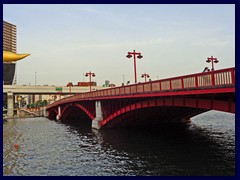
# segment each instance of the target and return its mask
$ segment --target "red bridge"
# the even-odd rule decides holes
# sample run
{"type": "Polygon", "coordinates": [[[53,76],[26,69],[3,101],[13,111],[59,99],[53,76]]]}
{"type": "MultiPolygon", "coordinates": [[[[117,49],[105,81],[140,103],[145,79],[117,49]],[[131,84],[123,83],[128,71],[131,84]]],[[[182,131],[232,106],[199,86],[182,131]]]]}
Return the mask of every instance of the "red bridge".
{"type": "Polygon", "coordinates": [[[191,117],[210,110],[215,110],[233,113],[235,113],[235,68],[228,68],[226,69],[218,70],[177,77],[142,83],[94,91],[75,95],[55,102],[47,106],[48,115],[49,119],[55,119],[60,120],[63,122],[78,122],[84,124],[92,125],[92,127],[97,129],[111,127],[156,124],[163,122],[170,122],[189,121],[191,117]]]}

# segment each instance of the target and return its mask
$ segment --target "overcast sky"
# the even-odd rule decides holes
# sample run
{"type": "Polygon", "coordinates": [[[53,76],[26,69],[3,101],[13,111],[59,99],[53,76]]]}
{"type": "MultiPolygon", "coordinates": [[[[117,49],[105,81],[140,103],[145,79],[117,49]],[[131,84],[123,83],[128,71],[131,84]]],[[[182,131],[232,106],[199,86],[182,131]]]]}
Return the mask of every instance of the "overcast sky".
{"type": "Polygon", "coordinates": [[[96,75],[95,79],[100,86],[107,80],[119,86],[123,81],[123,75],[125,81],[134,82],[133,59],[126,58],[127,52],[135,50],[142,53],[143,57],[141,60],[137,59],[137,65],[138,81],[143,81],[141,74],[147,72],[153,80],[201,72],[206,66],[210,67],[210,64],[206,63],[207,57],[213,56],[219,58],[219,63],[215,65],[215,69],[221,69],[235,66],[235,5],[218,5],[214,4],[198,5],[169,5],[165,4],[153,5],[100,5],[85,4],[61,5],[50,4],[42,5],[28,5],[24,4],[20,5],[6,4],[3,7],[3,20],[11,23],[17,25],[17,53],[30,53],[31,56],[17,62],[17,84],[35,84],[35,73],[36,71],[37,84],[60,85],[65,85],[69,82],[76,84],[81,81],[89,81],[83,74],[92,70],[96,75]]]}

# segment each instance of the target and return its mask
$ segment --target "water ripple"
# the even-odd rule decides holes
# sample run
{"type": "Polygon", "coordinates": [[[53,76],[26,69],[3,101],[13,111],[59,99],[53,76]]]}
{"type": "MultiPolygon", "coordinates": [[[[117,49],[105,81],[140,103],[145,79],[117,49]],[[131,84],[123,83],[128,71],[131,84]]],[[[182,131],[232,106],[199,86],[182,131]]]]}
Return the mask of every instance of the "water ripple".
{"type": "Polygon", "coordinates": [[[235,116],[229,114],[212,111],[193,118],[193,122],[189,125],[185,126],[175,126],[169,125],[161,127],[151,128],[139,128],[96,130],[89,128],[82,128],[66,125],[43,118],[24,119],[12,120],[4,123],[3,172],[5,176],[9,175],[58,176],[74,176],[78,175],[103,176],[127,176],[143,176],[162,175],[166,176],[175,175],[235,175],[235,116]],[[16,143],[20,145],[18,151],[14,147],[16,143]]]}

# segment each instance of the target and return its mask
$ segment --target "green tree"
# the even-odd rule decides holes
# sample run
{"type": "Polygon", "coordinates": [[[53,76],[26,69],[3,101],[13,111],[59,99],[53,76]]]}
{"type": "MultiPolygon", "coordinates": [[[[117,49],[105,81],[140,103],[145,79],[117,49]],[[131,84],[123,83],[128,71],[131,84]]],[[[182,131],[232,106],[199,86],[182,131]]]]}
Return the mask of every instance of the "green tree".
{"type": "Polygon", "coordinates": [[[48,101],[47,100],[43,100],[42,105],[44,106],[48,105],[48,101]]]}

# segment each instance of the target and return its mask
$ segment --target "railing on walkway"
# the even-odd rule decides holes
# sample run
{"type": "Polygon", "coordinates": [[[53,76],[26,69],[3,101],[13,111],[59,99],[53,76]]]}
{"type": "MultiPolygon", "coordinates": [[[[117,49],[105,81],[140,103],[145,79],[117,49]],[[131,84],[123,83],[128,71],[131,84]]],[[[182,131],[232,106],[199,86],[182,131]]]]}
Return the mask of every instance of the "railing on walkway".
{"type": "MultiPolygon", "coordinates": [[[[152,93],[157,92],[174,91],[178,91],[192,89],[214,88],[229,85],[235,85],[235,67],[230,68],[212,71],[182,76],[153,81],[148,82],[144,83],[140,83],[131,85],[123,86],[112,88],[90,92],[78,94],[71,97],[65,98],[56,102],[57,104],[72,101],[75,99],[81,99],[97,97],[123,95],[139,93],[152,93]]],[[[49,107],[54,106],[55,102],[52,104],[47,106],[49,107]]]]}
{"type": "MultiPolygon", "coordinates": [[[[36,116],[39,116],[39,113],[34,112],[27,109],[21,108],[20,111],[23,111],[36,116]]],[[[39,108],[38,112],[40,110],[39,108]]]]}

